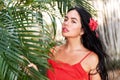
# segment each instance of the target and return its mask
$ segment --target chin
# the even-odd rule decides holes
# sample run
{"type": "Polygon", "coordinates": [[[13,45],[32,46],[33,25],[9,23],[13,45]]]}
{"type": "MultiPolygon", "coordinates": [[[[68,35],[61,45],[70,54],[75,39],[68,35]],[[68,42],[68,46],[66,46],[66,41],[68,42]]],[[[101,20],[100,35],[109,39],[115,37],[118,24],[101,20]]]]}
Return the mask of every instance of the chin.
{"type": "Polygon", "coordinates": [[[62,35],[63,37],[68,38],[72,38],[72,36],[68,35],[62,35]]]}
{"type": "Polygon", "coordinates": [[[68,37],[70,35],[63,33],[62,34],[63,37],[68,37]]]}

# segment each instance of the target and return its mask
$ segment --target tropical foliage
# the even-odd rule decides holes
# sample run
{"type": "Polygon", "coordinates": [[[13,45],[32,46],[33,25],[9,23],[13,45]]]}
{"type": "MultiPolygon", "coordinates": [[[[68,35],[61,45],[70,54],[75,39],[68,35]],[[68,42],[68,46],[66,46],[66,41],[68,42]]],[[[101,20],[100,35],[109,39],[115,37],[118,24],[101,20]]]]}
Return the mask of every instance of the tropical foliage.
{"type": "Polygon", "coordinates": [[[56,17],[61,18],[71,6],[78,5],[82,5],[86,7],[89,11],[93,11],[95,10],[91,8],[93,7],[85,0],[0,0],[0,80],[45,80],[47,79],[45,75],[46,69],[48,68],[47,61],[48,56],[47,53],[50,53],[49,49],[55,45],[56,45],[55,37],[56,33],[56,17]],[[43,16],[46,12],[48,14],[51,21],[51,25],[47,23],[48,18],[44,19],[44,16],[43,16]],[[28,67],[29,63],[33,63],[38,67],[38,71],[36,70],[32,67],[28,67]],[[59,13],[61,17],[58,16],[58,12],[59,13]]]}

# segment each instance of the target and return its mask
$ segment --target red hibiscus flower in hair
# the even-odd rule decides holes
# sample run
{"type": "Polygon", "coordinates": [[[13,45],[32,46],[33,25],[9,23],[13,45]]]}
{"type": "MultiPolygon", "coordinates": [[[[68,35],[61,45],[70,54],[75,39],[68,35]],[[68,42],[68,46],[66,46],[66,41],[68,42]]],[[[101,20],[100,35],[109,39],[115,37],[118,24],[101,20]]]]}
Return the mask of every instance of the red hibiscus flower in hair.
{"type": "Polygon", "coordinates": [[[98,25],[97,21],[93,20],[95,19],[90,18],[89,26],[92,31],[95,31],[96,30],[98,25]]]}

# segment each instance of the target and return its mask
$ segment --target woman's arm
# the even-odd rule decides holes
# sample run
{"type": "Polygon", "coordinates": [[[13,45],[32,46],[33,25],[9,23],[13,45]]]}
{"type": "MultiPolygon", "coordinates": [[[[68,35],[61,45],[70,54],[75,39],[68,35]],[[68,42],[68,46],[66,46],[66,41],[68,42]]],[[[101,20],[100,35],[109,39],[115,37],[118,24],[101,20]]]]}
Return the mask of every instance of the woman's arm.
{"type": "Polygon", "coordinates": [[[90,80],[101,80],[100,74],[96,71],[96,69],[90,72],[90,80]]]}
{"type": "Polygon", "coordinates": [[[101,78],[99,72],[98,73],[97,68],[99,61],[98,57],[94,52],[89,59],[90,59],[90,72],[89,70],[90,76],[90,80],[101,80],[101,78]]]}

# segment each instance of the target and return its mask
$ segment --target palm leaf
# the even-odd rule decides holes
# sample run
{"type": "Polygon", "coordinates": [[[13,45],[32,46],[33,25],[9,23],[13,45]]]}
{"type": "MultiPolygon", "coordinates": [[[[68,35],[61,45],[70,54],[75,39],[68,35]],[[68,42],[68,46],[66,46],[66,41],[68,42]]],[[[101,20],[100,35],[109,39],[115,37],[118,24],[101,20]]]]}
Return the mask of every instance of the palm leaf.
{"type": "MultiPolygon", "coordinates": [[[[43,28],[41,21],[42,22],[42,17],[34,15],[36,14],[31,10],[26,10],[26,8],[18,7],[9,7],[11,8],[7,8],[7,10],[3,10],[1,14],[0,21],[1,19],[0,36],[1,34],[0,43],[0,58],[1,60],[0,71],[1,69],[0,76],[1,74],[0,79],[3,80],[15,80],[24,78],[26,79],[30,79],[30,76],[24,72],[24,70],[21,71],[21,69],[27,67],[25,66],[29,64],[29,62],[35,63],[41,68],[40,71],[40,72],[33,70],[35,69],[27,68],[30,70],[30,74],[32,74],[32,75],[31,79],[40,80],[46,79],[42,72],[44,67],[47,67],[47,60],[46,62],[47,55],[45,55],[45,53],[48,53],[53,43],[51,36],[48,36],[46,31],[48,31],[43,28]],[[40,30],[32,30],[37,27],[38,28],[40,28],[40,30]],[[29,76],[29,77],[24,76],[26,75],[29,76]],[[21,75],[22,77],[22,78],[20,77],[21,75]],[[37,20],[36,18],[37,16],[37,20]],[[40,21],[38,21],[39,19],[40,21]],[[52,44],[51,42],[52,40],[52,44]],[[44,57],[43,55],[44,54],[44,57]],[[23,56],[25,57],[22,57],[23,56]],[[8,75],[9,74],[11,75],[8,75]]],[[[41,15],[38,13],[37,13],[37,14],[41,15]]]]}

